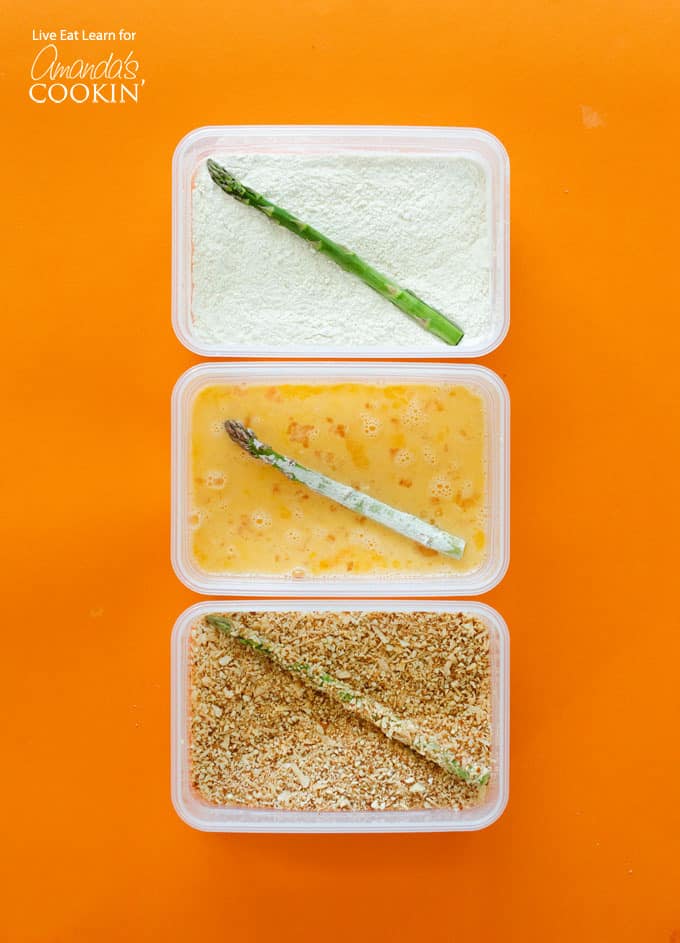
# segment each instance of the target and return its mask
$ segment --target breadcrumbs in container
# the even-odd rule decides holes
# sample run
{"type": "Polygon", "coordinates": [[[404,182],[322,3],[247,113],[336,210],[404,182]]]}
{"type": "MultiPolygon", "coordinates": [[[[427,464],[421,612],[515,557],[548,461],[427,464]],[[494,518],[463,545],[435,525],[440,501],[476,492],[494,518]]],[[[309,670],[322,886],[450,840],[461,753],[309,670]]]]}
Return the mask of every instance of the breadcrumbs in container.
{"type": "Polygon", "coordinates": [[[507,634],[500,616],[483,604],[401,604],[387,604],[377,611],[374,603],[296,603],[295,610],[274,604],[230,603],[196,605],[180,618],[174,634],[173,677],[174,726],[173,795],[178,812],[189,824],[208,830],[327,831],[461,830],[484,827],[501,813],[507,793],[507,634]],[[323,692],[317,691],[269,658],[205,621],[208,614],[221,613],[244,633],[255,632],[289,654],[291,663],[321,665],[325,673],[416,724],[431,740],[444,744],[466,769],[490,769],[488,783],[467,782],[394,739],[323,692]]]}

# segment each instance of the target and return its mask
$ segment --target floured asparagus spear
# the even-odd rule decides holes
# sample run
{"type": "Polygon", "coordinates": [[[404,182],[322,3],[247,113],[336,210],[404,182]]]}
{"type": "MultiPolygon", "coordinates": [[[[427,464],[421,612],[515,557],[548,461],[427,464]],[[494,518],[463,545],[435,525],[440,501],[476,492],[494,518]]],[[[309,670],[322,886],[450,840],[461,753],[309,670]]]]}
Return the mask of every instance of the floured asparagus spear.
{"type": "Polygon", "coordinates": [[[346,271],[357,276],[373,289],[428,331],[450,345],[457,345],[463,337],[463,331],[453,322],[410,291],[395,284],[387,277],[373,268],[354,252],[337,243],[284,209],[271,202],[262,195],[241,183],[223,167],[211,159],[207,159],[207,166],[212,180],[225,192],[239,201],[260,211],[272,220],[308,242],[318,251],[325,255],[346,271]]]}
{"type": "Polygon", "coordinates": [[[461,559],[466,542],[415,516],[394,508],[351,487],[310,469],[280,454],[257,438],[252,430],[248,429],[239,421],[227,420],[224,424],[228,434],[235,443],[254,457],[267,464],[271,465],[290,479],[306,486],[311,490],[428,548],[457,559],[461,559]]]}
{"type": "Polygon", "coordinates": [[[204,616],[207,623],[247,647],[259,652],[281,668],[299,678],[309,686],[328,695],[332,700],[376,727],[388,738],[397,741],[466,782],[480,786],[486,785],[490,777],[490,769],[483,767],[465,767],[451,751],[418,727],[414,721],[398,716],[388,707],[369,696],[356,691],[347,683],[329,674],[321,667],[302,661],[292,659],[285,647],[266,638],[251,629],[238,626],[231,620],[218,614],[204,616]]]}

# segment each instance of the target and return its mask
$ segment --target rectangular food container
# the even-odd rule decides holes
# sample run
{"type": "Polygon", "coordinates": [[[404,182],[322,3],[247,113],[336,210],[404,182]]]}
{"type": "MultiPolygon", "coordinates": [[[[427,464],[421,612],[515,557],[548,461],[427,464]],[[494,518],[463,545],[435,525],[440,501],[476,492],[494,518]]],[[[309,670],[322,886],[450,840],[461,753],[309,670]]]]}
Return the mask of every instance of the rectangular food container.
{"type": "Polygon", "coordinates": [[[491,250],[490,296],[495,322],[489,334],[477,342],[463,340],[459,346],[437,345],[418,351],[417,356],[447,359],[474,358],[487,354],[501,343],[509,328],[509,163],[507,154],[501,142],[488,132],[474,128],[383,126],[255,126],[205,126],[190,132],[177,146],[173,160],[173,327],[181,343],[194,352],[207,357],[275,357],[296,356],[333,358],[354,357],[368,358],[410,356],[404,347],[365,348],[309,347],[293,349],[254,344],[248,346],[205,341],[197,336],[192,322],[192,180],[197,167],[210,155],[220,155],[227,161],[230,154],[278,154],[331,155],[366,154],[449,156],[468,158],[484,167],[487,183],[487,204],[489,208],[489,238],[491,250]]]}
{"type": "Polygon", "coordinates": [[[496,374],[484,367],[467,364],[429,364],[387,362],[327,363],[296,362],[282,363],[209,363],[196,366],[184,373],[175,386],[172,399],[172,508],[171,551],[173,567],[180,580],[193,590],[206,595],[241,596],[409,596],[413,597],[479,595],[493,588],[503,577],[509,562],[509,398],[506,387],[496,374]],[[284,575],[231,575],[206,572],[197,566],[192,555],[189,524],[191,489],[191,415],[194,398],[202,388],[219,383],[247,383],[273,385],[288,383],[327,383],[336,381],[461,384],[475,390],[484,401],[487,423],[487,557],[476,570],[442,576],[382,577],[366,576],[292,578],[284,575]]]}
{"type": "Polygon", "coordinates": [[[509,639],[506,623],[493,608],[478,602],[444,602],[352,601],[336,602],[326,599],[312,601],[297,601],[288,603],[214,600],[201,602],[187,609],[178,619],[173,630],[171,646],[171,738],[172,760],[171,780],[172,800],[178,815],[190,826],[203,831],[242,832],[364,832],[473,831],[487,827],[499,818],[507,804],[509,785],[509,639]],[[487,625],[490,636],[492,755],[492,776],[485,802],[477,807],[463,810],[431,809],[384,812],[376,811],[357,812],[353,811],[313,812],[217,806],[205,802],[192,789],[190,783],[190,685],[189,660],[191,627],[196,620],[208,612],[233,611],[279,612],[284,611],[379,611],[386,612],[462,612],[480,618],[487,625]]]}

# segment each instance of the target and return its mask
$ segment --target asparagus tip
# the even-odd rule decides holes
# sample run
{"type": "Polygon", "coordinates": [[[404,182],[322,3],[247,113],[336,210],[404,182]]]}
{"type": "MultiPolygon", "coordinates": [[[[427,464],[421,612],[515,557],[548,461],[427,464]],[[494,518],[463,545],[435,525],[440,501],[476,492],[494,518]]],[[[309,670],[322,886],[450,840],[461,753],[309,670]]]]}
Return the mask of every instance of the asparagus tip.
{"type": "Polygon", "coordinates": [[[241,200],[245,195],[245,189],[227,169],[209,157],[206,162],[208,171],[214,183],[227,193],[241,200]]]}
{"type": "Polygon", "coordinates": [[[231,621],[224,617],[214,614],[205,615],[205,621],[219,630],[227,634],[232,627],[231,621]]]}
{"type": "Polygon", "coordinates": [[[251,444],[252,434],[240,421],[229,419],[224,422],[224,426],[227,433],[234,443],[238,445],[242,448],[248,450],[251,444]]]}

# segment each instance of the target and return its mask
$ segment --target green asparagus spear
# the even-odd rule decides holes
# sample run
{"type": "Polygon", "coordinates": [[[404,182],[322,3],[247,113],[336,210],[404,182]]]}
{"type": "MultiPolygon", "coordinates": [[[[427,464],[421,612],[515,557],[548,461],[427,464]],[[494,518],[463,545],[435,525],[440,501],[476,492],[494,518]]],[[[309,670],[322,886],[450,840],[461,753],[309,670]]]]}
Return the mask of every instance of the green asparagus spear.
{"type": "Polygon", "coordinates": [[[226,193],[243,203],[259,210],[272,220],[307,241],[317,250],[325,255],[346,271],[357,276],[373,289],[430,332],[448,344],[457,345],[463,337],[463,331],[453,322],[419,298],[412,292],[395,284],[386,276],[378,272],[352,251],[342,246],[234,178],[227,170],[212,159],[207,159],[207,166],[212,180],[226,193]]]}
{"type": "Polygon", "coordinates": [[[243,645],[261,653],[279,667],[299,678],[310,687],[326,694],[334,701],[379,729],[386,737],[397,741],[466,782],[480,786],[489,782],[490,769],[481,767],[467,767],[461,764],[454,754],[426,732],[422,731],[414,721],[400,717],[389,708],[367,695],[362,694],[343,681],[329,674],[321,667],[298,660],[292,660],[285,647],[266,638],[252,630],[236,626],[232,621],[218,614],[205,615],[206,622],[243,645]]]}
{"type": "Polygon", "coordinates": [[[429,548],[456,559],[461,559],[466,542],[461,538],[450,534],[412,515],[394,508],[351,487],[336,481],[320,473],[307,468],[296,461],[282,455],[258,439],[252,431],[236,420],[227,420],[224,424],[228,434],[234,442],[254,457],[272,466],[292,480],[303,484],[311,490],[340,504],[345,507],[429,548]]]}

